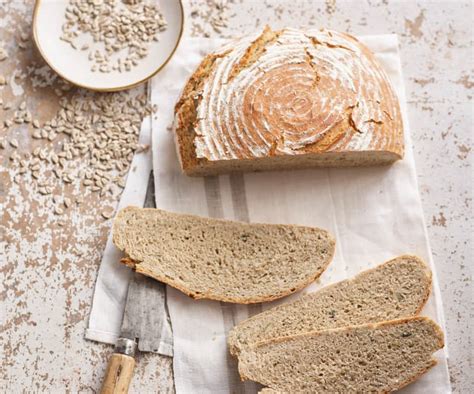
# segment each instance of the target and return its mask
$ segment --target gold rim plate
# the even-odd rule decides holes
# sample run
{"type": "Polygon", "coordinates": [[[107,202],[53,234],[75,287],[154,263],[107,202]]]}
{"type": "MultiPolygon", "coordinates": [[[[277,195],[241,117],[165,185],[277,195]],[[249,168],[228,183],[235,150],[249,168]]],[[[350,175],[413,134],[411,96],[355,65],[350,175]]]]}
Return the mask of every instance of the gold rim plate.
{"type": "MultiPolygon", "coordinates": [[[[158,73],[170,60],[176,51],[178,47],[182,37],[184,29],[184,12],[183,5],[181,0],[167,0],[170,1],[174,1],[177,3],[179,10],[179,17],[180,21],[179,32],[176,39],[176,42],[172,50],[169,54],[152,72],[136,81],[126,84],[120,84],[116,86],[104,87],[106,88],[83,83],[76,81],[72,78],[67,76],[50,60],[41,44],[38,34],[38,17],[40,8],[44,2],[49,0],[36,0],[33,15],[33,35],[36,46],[44,60],[59,76],[76,86],[99,92],[113,92],[132,88],[148,80],[158,73]]],[[[65,2],[68,0],[56,0],[65,2]]],[[[148,56],[153,56],[151,52],[148,56]]],[[[56,38],[59,42],[59,37],[56,38]]]]}

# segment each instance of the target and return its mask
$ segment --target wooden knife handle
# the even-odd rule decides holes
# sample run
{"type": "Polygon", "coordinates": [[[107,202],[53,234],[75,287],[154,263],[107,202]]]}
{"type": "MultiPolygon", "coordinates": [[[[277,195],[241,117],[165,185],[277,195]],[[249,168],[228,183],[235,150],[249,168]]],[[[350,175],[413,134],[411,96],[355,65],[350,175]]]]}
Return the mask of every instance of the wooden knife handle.
{"type": "Polygon", "coordinates": [[[101,394],[127,394],[132,377],[135,365],[135,361],[134,356],[136,348],[136,342],[123,338],[119,338],[114,352],[109,360],[101,390],[101,394]]]}
{"type": "Polygon", "coordinates": [[[132,377],[135,364],[135,359],[132,357],[114,352],[111,357],[108,364],[105,376],[101,390],[101,394],[127,394],[132,377]]]}

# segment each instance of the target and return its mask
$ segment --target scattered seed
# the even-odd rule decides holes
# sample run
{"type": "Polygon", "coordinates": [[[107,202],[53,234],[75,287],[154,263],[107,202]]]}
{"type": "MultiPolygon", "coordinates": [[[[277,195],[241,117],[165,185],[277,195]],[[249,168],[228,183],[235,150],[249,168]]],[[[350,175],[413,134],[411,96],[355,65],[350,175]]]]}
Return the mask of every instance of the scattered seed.
{"type": "Polygon", "coordinates": [[[42,160],[46,160],[47,158],[47,154],[45,150],[40,150],[39,154],[39,158],[42,160]]]}
{"type": "Polygon", "coordinates": [[[70,207],[72,203],[70,199],[66,197],[65,196],[63,203],[66,208],[69,208],[70,207]]]}
{"type": "MultiPolygon", "coordinates": [[[[77,95],[61,99],[60,108],[54,118],[41,125],[37,119],[32,119],[25,101],[20,104],[13,119],[5,119],[3,123],[7,127],[11,127],[17,119],[29,121],[34,129],[31,136],[35,139],[53,139],[64,133],[59,144],[34,148],[31,160],[25,161],[14,151],[9,158],[14,162],[19,161],[18,174],[31,173],[32,179],[41,189],[41,194],[51,194],[53,189],[49,186],[40,183],[40,179],[57,180],[65,184],[72,183],[77,179],[88,189],[103,196],[110,194],[117,199],[117,184],[124,186],[123,175],[127,173],[133,153],[144,147],[136,143],[142,119],[152,113],[153,109],[148,105],[144,96],[132,96],[122,93],[114,93],[106,96],[87,96],[77,95]],[[81,165],[73,175],[69,170],[78,158],[88,166],[85,172],[81,165]],[[52,165],[52,175],[48,176],[40,161],[45,161],[52,165]]],[[[0,147],[6,148],[10,141],[0,138],[0,147]]],[[[67,209],[68,202],[60,201],[67,209]]],[[[18,145],[18,141],[12,141],[13,145],[18,145]]],[[[12,108],[6,105],[2,107],[12,108]]]]}
{"type": "Polygon", "coordinates": [[[10,145],[14,148],[18,148],[19,144],[18,146],[18,141],[16,139],[12,139],[11,141],[10,139],[10,145]]]}
{"type": "Polygon", "coordinates": [[[113,216],[114,212],[114,209],[111,207],[106,207],[101,213],[101,214],[105,219],[109,219],[113,216]]]}
{"type": "Polygon", "coordinates": [[[55,174],[56,178],[60,179],[62,178],[62,174],[61,171],[60,171],[57,169],[53,169],[53,173],[55,174]]]}
{"type": "Polygon", "coordinates": [[[54,210],[54,213],[58,215],[62,215],[64,212],[64,211],[61,207],[57,206],[56,206],[54,210]]]}

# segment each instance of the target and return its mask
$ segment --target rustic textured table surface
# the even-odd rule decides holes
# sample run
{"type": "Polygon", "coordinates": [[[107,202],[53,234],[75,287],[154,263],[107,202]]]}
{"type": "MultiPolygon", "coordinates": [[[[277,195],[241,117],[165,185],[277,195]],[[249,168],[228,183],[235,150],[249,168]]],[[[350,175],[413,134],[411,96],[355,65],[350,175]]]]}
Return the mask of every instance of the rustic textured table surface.
{"type": "MultiPolygon", "coordinates": [[[[83,340],[99,262],[110,225],[110,216],[121,190],[116,184],[106,188],[107,175],[99,172],[100,180],[87,175],[87,166],[96,165],[81,157],[80,152],[65,164],[58,175],[54,173],[54,158],[34,161],[41,154],[36,149],[59,152],[69,135],[56,139],[55,130],[42,138],[32,138],[38,123],[41,127],[58,113],[61,96],[72,101],[77,95],[86,100],[101,100],[96,96],[88,97],[59,80],[40,59],[31,40],[32,1],[0,0],[0,50],[0,95],[0,281],[2,362],[0,392],[98,392],[111,347],[83,340]]],[[[275,27],[292,26],[312,26],[333,28],[355,34],[396,33],[399,37],[421,196],[444,302],[450,359],[449,364],[453,388],[458,393],[473,393],[473,301],[472,155],[473,115],[472,98],[474,83],[472,65],[472,1],[415,2],[411,1],[242,1],[198,0],[186,3],[186,34],[197,36],[229,36],[242,34],[265,24],[275,27]]],[[[132,383],[132,392],[173,392],[170,359],[145,354],[138,359],[139,367],[132,383]]],[[[115,181],[119,186],[127,168],[117,163],[119,172],[115,181]]],[[[127,93],[124,101],[143,92],[143,87],[127,93]]]]}

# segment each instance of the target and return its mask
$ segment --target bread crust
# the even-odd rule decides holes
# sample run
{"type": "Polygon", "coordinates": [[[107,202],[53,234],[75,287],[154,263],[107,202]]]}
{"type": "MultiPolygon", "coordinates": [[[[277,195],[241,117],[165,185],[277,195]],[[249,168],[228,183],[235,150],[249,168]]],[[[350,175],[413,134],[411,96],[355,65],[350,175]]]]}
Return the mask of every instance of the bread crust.
{"type": "MultiPolygon", "coordinates": [[[[183,171],[189,176],[202,176],[244,171],[260,171],[323,167],[386,165],[403,158],[404,150],[402,118],[397,97],[384,72],[369,49],[348,34],[325,30],[310,30],[303,32],[291,29],[272,31],[267,25],[260,35],[245,37],[234,41],[218,51],[207,56],[191,76],[176,107],[176,141],[183,171]],[[293,34],[299,34],[299,39],[308,41],[301,48],[302,60],[298,63],[294,59],[278,60],[284,74],[291,77],[294,63],[302,65],[296,73],[306,70],[307,74],[315,73],[315,86],[323,83],[322,91],[333,91],[325,88],[324,61],[314,54],[320,51],[354,52],[353,59],[364,58],[364,62],[355,73],[363,80],[354,82],[360,89],[361,101],[353,102],[349,100],[346,107],[336,110],[324,108],[316,110],[334,117],[329,124],[316,117],[301,129],[285,120],[285,127],[302,134],[301,140],[292,141],[296,144],[292,149],[287,143],[287,136],[278,132],[278,124],[269,124],[255,101],[245,105],[245,96],[254,90],[254,85],[228,88],[243,72],[254,72],[252,67],[267,55],[272,47],[284,47],[286,40],[293,34]],[[198,115],[199,107],[208,100],[213,100],[206,85],[213,86],[212,91],[224,95],[224,101],[219,104],[220,110],[213,114],[214,103],[202,111],[207,115],[201,119],[198,115]],[[358,138],[361,134],[375,141],[367,145],[368,149],[356,144],[347,145],[349,140],[358,138]],[[305,129],[318,128],[320,135],[311,142],[305,142],[305,129]],[[242,107],[232,107],[232,98],[238,96],[242,107]],[[371,103],[371,110],[359,110],[360,103],[371,103]],[[211,132],[202,126],[207,122],[217,127],[211,132]],[[224,121],[219,115],[225,110],[229,112],[224,121]],[[374,90],[368,92],[365,86],[366,81],[374,90]],[[361,113],[374,113],[367,120],[361,113]],[[241,130],[245,122],[245,133],[235,131],[241,130]],[[232,61],[218,68],[231,57],[232,61]],[[255,142],[263,137],[265,143],[255,142]],[[192,106],[181,105],[192,101],[192,106]],[[208,150],[216,148],[216,152],[212,153],[208,150]],[[212,68],[207,67],[212,60],[212,68]],[[265,122],[265,127],[257,125],[265,122]]],[[[278,68],[273,66],[263,72],[262,86],[268,87],[276,83],[269,76],[278,68]]],[[[346,93],[341,86],[337,86],[330,99],[346,93]]],[[[275,99],[273,95],[262,102],[263,107],[275,99]]],[[[299,104],[295,101],[292,112],[298,113],[299,104]]],[[[303,87],[299,85],[295,92],[302,91],[303,87]]],[[[336,71],[338,63],[332,65],[336,71]]],[[[312,95],[309,89],[305,94],[312,95]]],[[[308,95],[300,99],[307,100],[308,95]]]]}

